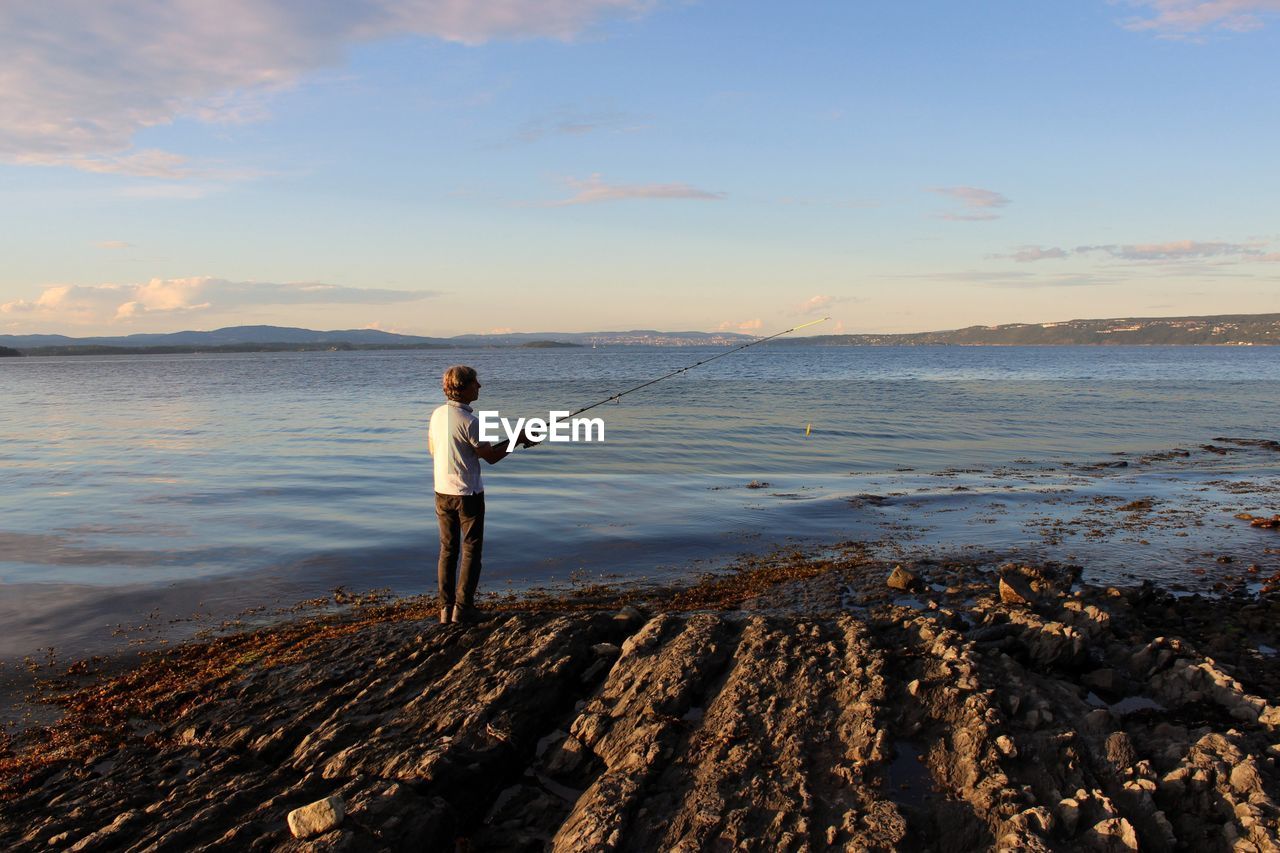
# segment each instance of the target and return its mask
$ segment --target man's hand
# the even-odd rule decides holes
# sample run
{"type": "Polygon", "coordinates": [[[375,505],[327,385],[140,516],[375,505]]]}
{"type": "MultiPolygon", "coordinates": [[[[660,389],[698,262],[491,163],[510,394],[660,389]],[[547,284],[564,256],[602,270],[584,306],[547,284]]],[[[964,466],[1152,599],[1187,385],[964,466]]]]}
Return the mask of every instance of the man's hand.
{"type": "Polygon", "coordinates": [[[492,465],[504,458],[508,455],[507,446],[505,442],[493,443],[485,442],[481,442],[475,449],[478,457],[492,465]]]}

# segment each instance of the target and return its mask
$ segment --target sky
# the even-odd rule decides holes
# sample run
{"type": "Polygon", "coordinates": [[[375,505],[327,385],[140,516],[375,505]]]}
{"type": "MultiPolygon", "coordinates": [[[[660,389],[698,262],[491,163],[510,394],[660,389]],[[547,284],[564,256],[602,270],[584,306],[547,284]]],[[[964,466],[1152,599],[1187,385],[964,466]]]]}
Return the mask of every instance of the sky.
{"type": "Polygon", "coordinates": [[[986,0],[804,0],[792,3],[714,0],[43,0],[0,4],[0,334],[118,335],[261,324],[443,335],[508,331],[723,330],[768,333],[829,315],[813,332],[906,332],[1014,322],[1280,311],[1280,110],[1280,0],[986,0]]]}

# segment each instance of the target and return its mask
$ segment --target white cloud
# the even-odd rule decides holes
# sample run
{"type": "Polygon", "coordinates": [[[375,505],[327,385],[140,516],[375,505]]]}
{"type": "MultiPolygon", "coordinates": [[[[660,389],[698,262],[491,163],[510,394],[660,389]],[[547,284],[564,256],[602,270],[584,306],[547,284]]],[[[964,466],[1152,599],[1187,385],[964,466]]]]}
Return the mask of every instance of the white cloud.
{"type": "Polygon", "coordinates": [[[721,323],[718,328],[719,331],[729,331],[750,332],[758,330],[764,325],[760,318],[756,318],[742,321],[736,321],[728,320],[721,323]]]}
{"type": "Polygon", "coordinates": [[[1064,259],[1074,256],[1093,254],[1102,254],[1118,260],[1135,262],[1177,264],[1210,259],[1220,259],[1222,263],[1265,261],[1280,256],[1265,253],[1266,241],[1239,243],[1216,241],[1178,240],[1160,243],[1088,245],[1067,249],[1056,247],[1026,246],[1019,247],[1010,255],[989,255],[988,258],[1009,258],[1022,264],[1051,259],[1064,259]]]}
{"type": "Polygon", "coordinates": [[[798,313],[806,315],[815,315],[824,312],[836,301],[834,297],[830,295],[816,295],[801,303],[797,308],[798,313]]]}
{"type": "Polygon", "coordinates": [[[970,186],[930,187],[929,191],[952,198],[960,202],[963,209],[958,212],[941,213],[940,218],[953,221],[985,221],[1000,218],[994,209],[1006,207],[1011,202],[1008,198],[995,191],[970,186]]]}
{"type": "Polygon", "coordinates": [[[1085,246],[1075,248],[1077,253],[1102,252],[1120,260],[1174,262],[1210,258],[1237,257],[1254,260],[1264,256],[1258,244],[1240,244],[1224,242],[1210,242],[1187,240],[1179,240],[1161,243],[1085,246]]]}
{"type": "Polygon", "coordinates": [[[1149,14],[1127,20],[1123,23],[1129,30],[1150,31],[1167,38],[1183,38],[1208,30],[1221,30],[1233,32],[1246,32],[1264,27],[1266,18],[1280,12],[1280,0],[1129,0],[1129,4],[1148,10],[1149,14]]]}
{"type": "Polygon", "coordinates": [[[132,244],[125,241],[115,240],[108,240],[104,241],[99,241],[93,245],[99,248],[109,250],[118,250],[132,247],[132,244]]]}
{"type": "Polygon", "coordinates": [[[0,313],[74,324],[86,324],[133,320],[144,315],[174,315],[239,309],[247,306],[317,304],[388,304],[420,300],[436,295],[430,291],[405,291],[351,287],[319,283],[238,282],[208,277],[155,279],[139,284],[64,285],[47,286],[35,301],[17,300],[0,305],[0,313]]]}
{"type": "Polygon", "coordinates": [[[420,36],[473,45],[496,39],[575,38],[609,15],[640,15],[651,9],[658,0],[496,0],[480,3],[463,0],[353,0],[321,4],[284,0],[42,0],[0,3],[0,160],[175,179],[201,172],[199,167],[170,152],[134,149],[133,140],[139,131],[187,116],[203,122],[233,123],[263,119],[271,96],[294,85],[309,72],[341,64],[352,45],[388,37],[420,36]]]}
{"type": "Polygon", "coordinates": [[[33,155],[19,155],[16,161],[50,165],[65,165],[87,172],[120,174],[142,177],[172,179],[183,179],[192,175],[195,170],[187,157],[153,148],[130,153],[78,156],[59,155],[53,158],[43,158],[33,155]]]}
{"type": "Polygon", "coordinates": [[[1021,263],[1035,262],[1041,260],[1066,258],[1070,254],[1066,250],[1055,247],[1023,246],[1014,252],[1012,259],[1021,263]]]}
{"type": "Polygon", "coordinates": [[[1009,199],[997,192],[980,188],[964,186],[931,188],[930,191],[955,198],[968,208],[989,208],[1006,206],[1010,203],[1009,199]]]}
{"type": "Polygon", "coordinates": [[[635,199],[654,199],[721,200],[727,197],[725,193],[702,190],[683,183],[627,185],[605,183],[599,174],[593,174],[588,180],[570,178],[565,182],[577,192],[569,198],[549,203],[549,206],[563,206],[635,199]]]}

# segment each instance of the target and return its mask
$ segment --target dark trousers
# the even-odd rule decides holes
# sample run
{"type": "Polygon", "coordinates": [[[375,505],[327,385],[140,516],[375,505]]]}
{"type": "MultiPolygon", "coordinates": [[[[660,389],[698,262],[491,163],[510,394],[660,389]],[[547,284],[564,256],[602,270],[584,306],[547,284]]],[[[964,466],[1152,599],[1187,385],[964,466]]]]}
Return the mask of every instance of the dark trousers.
{"type": "Polygon", "coordinates": [[[451,607],[456,604],[468,607],[473,606],[481,568],[485,505],[483,493],[472,495],[448,495],[436,493],[436,507],[440,536],[440,549],[438,565],[439,596],[441,607],[451,607]],[[457,578],[459,556],[461,556],[461,577],[457,578]],[[454,591],[460,586],[459,595],[454,591]]]}

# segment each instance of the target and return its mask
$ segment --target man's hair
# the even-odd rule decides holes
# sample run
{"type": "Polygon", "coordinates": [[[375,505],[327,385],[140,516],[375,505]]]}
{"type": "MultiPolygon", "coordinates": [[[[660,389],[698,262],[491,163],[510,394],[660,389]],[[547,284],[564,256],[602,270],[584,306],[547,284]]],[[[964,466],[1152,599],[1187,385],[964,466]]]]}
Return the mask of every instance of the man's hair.
{"type": "Polygon", "coordinates": [[[447,368],[443,373],[442,382],[443,391],[448,399],[457,400],[462,390],[477,379],[477,374],[474,368],[464,365],[454,365],[447,368]]]}

